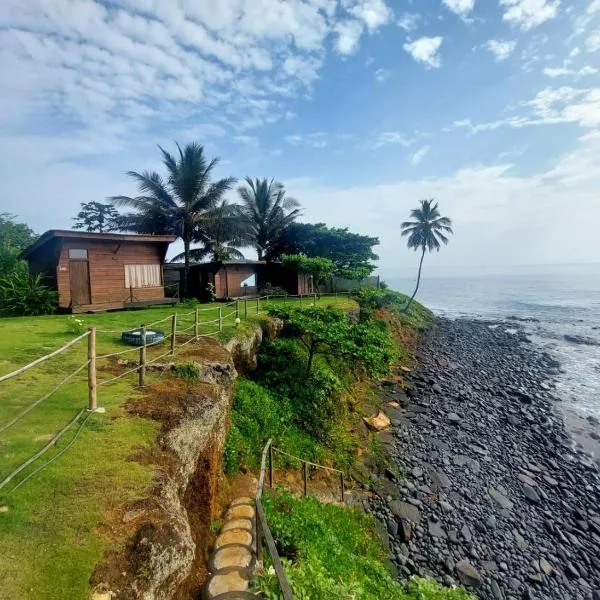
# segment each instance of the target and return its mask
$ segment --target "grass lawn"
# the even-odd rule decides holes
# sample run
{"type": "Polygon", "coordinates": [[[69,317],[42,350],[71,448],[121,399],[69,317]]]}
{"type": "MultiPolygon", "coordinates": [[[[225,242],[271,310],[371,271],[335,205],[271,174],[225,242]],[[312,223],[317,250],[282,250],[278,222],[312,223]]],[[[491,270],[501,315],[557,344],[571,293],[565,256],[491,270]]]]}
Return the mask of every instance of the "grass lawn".
{"type": "MultiPolygon", "coordinates": [[[[88,578],[108,545],[119,543],[103,525],[112,511],[144,496],[153,477],[153,466],[139,464],[131,459],[136,450],[154,444],[157,423],[128,415],[122,405],[136,393],[137,373],[132,373],[110,385],[98,387],[98,405],[106,408],[106,414],[91,414],[71,448],[17,489],[15,485],[66,447],[76,435],[77,426],[68,432],[56,446],[20,474],[0,491],[0,599],[83,600],[89,597],[88,578]]],[[[0,481],[39,450],[87,404],[86,369],[8,429],[0,432],[0,481]]],[[[60,347],[77,335],[69,331],[69,316],[0,318],[0,377],[60,347]]],[[[82,341],[63,353],[21,375],[0,384],[0,429],[26,407],[45,394],[87,360],[87,342],[82,341]]],[[[157,321],[178,312],[178,331],[193,326],[193,308],[178,306],[76,316],[87,326],[97,326],[97,354],[106,354],[128,348],[120,342],[120,331],[157,321]]],[[[205,323],[218,318],[218,305],[201,305],[201,334],[216,332],[218,323],[205,323]]],[[[113,360],[98,360],[98,381],[105,381],[127,370],[113,360]]],[[[227,339],[236,333],[234,306],[222,307],[224,318],[222,339],[227,339]]],[[[316,302],[320,305],[347,308],[355,303],[346,297],[323,297],[316,302]]],[[[167,352],[166,343],[148,349],[148,360],[167,352]]],[[[256,315],[256,301],[248,301],[248,319],[256,315]]],[[[167,320],[156,327],[169,333],[171,321],[167,320]]],[[[244,301],[239,306],[243,326],[245,314],[244,301]]],[[[161,375],[149,374],[146,382],[150,383],[161,375]]],[[[132,352],[124,358],[135,359],[138,353],[132,352]]],[[[299,299],[287,299],[288,303],[299,303],[299,299]]],[[[279,304],[285,300],[277,299],[272,303],[279,304]]]]}

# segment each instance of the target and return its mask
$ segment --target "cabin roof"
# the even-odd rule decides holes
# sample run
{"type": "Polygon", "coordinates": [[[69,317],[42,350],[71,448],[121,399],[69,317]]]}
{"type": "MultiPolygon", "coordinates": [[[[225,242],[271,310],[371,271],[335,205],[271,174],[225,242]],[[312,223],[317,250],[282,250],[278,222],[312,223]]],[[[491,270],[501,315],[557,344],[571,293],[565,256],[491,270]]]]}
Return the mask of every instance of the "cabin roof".
{"type": "Polygon", "coordinates": [[[65,230],[49,230],[40,236],[37,241],[22,251],[21,257],[25,259],[32,255],[42,246],[52,239],[56,238],[60,239],[64,238],[82,240],[102,240],[124,242],[173,243],[177,236],[167,235],[134,234],[102,233],[65,230]]]}

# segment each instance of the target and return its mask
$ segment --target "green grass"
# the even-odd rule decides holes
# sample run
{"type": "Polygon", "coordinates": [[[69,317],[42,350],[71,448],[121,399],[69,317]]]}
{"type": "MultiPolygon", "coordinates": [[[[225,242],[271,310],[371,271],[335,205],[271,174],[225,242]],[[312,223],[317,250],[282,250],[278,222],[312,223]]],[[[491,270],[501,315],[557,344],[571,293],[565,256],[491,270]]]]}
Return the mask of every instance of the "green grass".
{"type": "MultiPolygon", "coordinates": [[[[432,581],[416,579],[403,585],[394,578],[386,566],[386,553],[376,533],[375,522],[371,516],[342,506],[323,504],[312,498],[298,499],[285,492],[271,496],[265,496],[263,502],[268,523],[284,562],[287,576],[295,597],[299,600],[319,599],[346,600],[353,598],[364,600],[467,600],[471,597],[464,590],[443,588],[432,581]]],[[[258,580],[258,587],[269,600],[281,598],[277,578],[266,571],[258,580]]]]}
{"type": "MultiPolygon", "coordinates": [[[[0,491],[0,598],[85,600],[89,597],[88,581],[94,567],[107,547],[115,542],[103,534],[101,526],[111,511],[145,496],[154,475],[152,465],[141,465],[131,459],[135,452],[154,443],[158,424],[126,414],[122,404],[136,392],[137,375],[132,373],[114,384],[98,387],[98,405],[106,408],[106,414],[92,414],[80,435],[68,451],[16,490],[15,485],[40,465],[58,454],[73,438],[76,428],[66,434],[57,445],[0,491]]],[[[0,481],[38,451],[87,404],[86,369],[6,431],[0,433],[0,481]]],[[[77,335],[69,331],[69,317],[58,315],[43,317],[0,318],[0,375],[4,375],[58,348],[77,335]]],[[[0,384],[0,428],[33,402],[49,391],[87,359],[86,341],[21,375],[0,384]]],[[[174,311],[178,313],[178,331],[193,324],[193,308],[188,306],[147,308],[142,310],[78,315],[85,327],[97,326],[97,354],[104,354],[129,348],[120,342],[120,331],[169,317],[174,311]]],[[[98,379],[104,381],[124,371],[124,367],[98,360],[98,379]]],[[[234,313],[225,319],[221,339],[231,338],[237,331],[234,313]]],[[[218,305],[201,305],[201,323],[218,318],[218,305]]],[[[353,306],[351,299],[321,298],[318,305],[353,306]]],[[[148,349],[149,360],[167,351],[166,343],[148,349]]],[[[256,320],[256,304],[248,301],[248,317],[256,320]]],[[[203,324],[200,334],[216,331],[216,323],[203,324]]],[[[168,320],[157,327],[169,333],[171,324],[168,320]]],[[[147,382],[151,383],[160,375],[148,373],[147,382]]],[[[224,315],[236,308],[221,306],[224,315]]],[[[244,320],[244,303],[240,302],[240,316],[244,320]]],[[[137,351],[124,356],[135,360],[137,351]]]]}

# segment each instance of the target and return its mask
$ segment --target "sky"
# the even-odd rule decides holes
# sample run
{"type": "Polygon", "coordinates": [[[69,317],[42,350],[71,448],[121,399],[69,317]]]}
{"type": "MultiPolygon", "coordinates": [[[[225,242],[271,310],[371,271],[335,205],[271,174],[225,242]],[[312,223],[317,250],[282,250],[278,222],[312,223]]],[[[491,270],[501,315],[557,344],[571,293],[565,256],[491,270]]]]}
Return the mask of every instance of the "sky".
{"type": "Polygon", "coordinates": [[[0,177],[2,193],[0,211],[12,213],[39,232],[52,228],[70,228],[80,203],[137,191],[126,170],[161,169],[157,144],[173,150],[176,142],[202,142],[209,156],[221,157],[216,176],[276,177],[302,205],[304,222],[321,222],[380,237],[380,266],[384,272],[417,264],[418,257],[407,249],[399,227],[421,198],[436,198],[443,214],[453,219],[455,234],[449,245],[427,262],[441,268],[600,262],[600,0],[15,0],[1,0],[0,7],[0,177]]]}

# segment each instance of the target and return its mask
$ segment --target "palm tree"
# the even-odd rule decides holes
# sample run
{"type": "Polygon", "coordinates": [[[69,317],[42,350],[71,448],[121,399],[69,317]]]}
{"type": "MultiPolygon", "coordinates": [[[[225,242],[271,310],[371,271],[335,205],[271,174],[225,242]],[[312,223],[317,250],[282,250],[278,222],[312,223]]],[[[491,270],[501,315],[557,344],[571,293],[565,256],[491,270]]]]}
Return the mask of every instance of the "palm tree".
{"type": "Polygon", "coordinates": [[[217,157],[209,161],[205,156],[203,146],[197,143],[189,143],[183,149],[177,144],[178,155],[175,157],[159,146],[163,163],[167,171],[166,182],[157,172],[141,171],[143,172],[129,171],[127,174],[137,181],[140,197],[116,196],[109,199],[117,205],[131,207],[134,212],[124,215],[120,220],[120,229],[139,233],[154,234],[172,234],[183,240],[184,248],[184,292],[186,294],[190,262],[190,250],[192,242],[201,238],[201,226],[203,221],[218,204],[228,190],[232,188],[237,179],[229,177],[213,182],[211,175],[219,160],[217,157]]]}
{"type": "Polygon", "coordinates": [[[257,179],[253,180],[249,177],[245,177],[247,186],[242,186],[237,189],[242,201],[240,212],[247,225],[252,245],[256,248],[259,261],[269,257],[271,250],[281,237],[283,232],[300,215],[299,204],[296,200],[286,197],[283,185],[273,180],[257,179]]]}
{"type": "MultiPolygon", "coordinates": [[[[190,250],[190,258],[195,261],[200,261],[208,257],[215,261],[221,261],[239,259],[243,260],[244,256],[237,248],[250,243],[244,221],[239,214],[239,206],[228,204],[225,199],[214,208],[208,211],[200,217],[198,236],[194,241],[202,244],[201,248],[194,248],[190,250]]],[[[175,262],[184,259],[183,253],[174,257],[171,261],[175,262]]]]}
{"type": "Polygon", "coordinates": [[[413,294],[404,308],[403,313],[408,311],[417,293],[419,287],[424,256],[426,251],[440,250],[441,246],[440,242],[446,244],[450,241],[443,232],[453,234],[451,218],[440,216],[437,203],[432,200],[420,200],[420,207],[411,211],[411,216],[414,220],[401,223],[401,236],[408,236],[407,247],[416,250],[422,250],[416,286],[413,294]]]}

